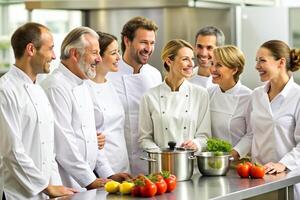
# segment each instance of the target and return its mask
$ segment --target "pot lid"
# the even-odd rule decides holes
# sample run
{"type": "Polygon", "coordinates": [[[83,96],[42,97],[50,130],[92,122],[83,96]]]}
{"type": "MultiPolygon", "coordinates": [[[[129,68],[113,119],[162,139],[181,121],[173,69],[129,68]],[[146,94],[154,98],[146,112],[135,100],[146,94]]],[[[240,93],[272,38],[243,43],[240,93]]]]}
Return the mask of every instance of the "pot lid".
{"type": "Polygon", "coordinates": [[[168,144],[169,148],[152,149],[147,150],[147,152],[152,153],[192,153],[196,151],[192,149],[189,149],[181,147],[176,147],[176,142],[172,141],[168,142],[168,144]]]}

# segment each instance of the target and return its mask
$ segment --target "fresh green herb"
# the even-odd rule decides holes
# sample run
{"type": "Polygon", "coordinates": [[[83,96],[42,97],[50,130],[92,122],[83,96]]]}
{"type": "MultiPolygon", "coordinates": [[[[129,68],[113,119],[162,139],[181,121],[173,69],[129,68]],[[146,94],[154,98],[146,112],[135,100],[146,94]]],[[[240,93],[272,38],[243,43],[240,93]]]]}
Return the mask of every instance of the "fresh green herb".
{"type": "Polygon", "coordinates": [[[230,152],[232,150],[232,146],[229,142],[216,138],[209,138],[207,142],[207,151],[212,152],[230,152]]]}

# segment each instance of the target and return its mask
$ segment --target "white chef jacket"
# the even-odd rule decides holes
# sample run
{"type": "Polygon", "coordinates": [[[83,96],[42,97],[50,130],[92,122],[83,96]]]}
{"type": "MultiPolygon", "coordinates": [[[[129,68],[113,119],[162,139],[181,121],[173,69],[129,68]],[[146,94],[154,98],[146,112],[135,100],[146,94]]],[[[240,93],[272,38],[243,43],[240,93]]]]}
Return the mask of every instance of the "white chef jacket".
{"type": "Polygon", "coordinates": [[[179,147],[184,141],[191,139],[194,141],[197,146],[199,151],[203,150],[206,146],[207,138],[211,136],[209,104],[209,96],[205,88],[203,88],[190,83],[188,81],[184,81],[177,92],[171,91],[170,87],[164,82],[158,86],[149,90],[143,98],[140,105],[139,128],[140,136],[139,141],[141,148],[145,149],[162,148],[168,147],[168,141],[175,141],[179,147]]]}
{"type": "Polygon", "coordinates": [[[4,192],[7,200],[12,199],[42,199],[48,197],[41,192],[50,184],[62,185],[59,175],[57,165],[55,161],[54,146],[54,119],[50,104],[44,92],[41,87],[33,82],[23,71],[13,65],[8,72],[0,79],[0,156],[2,157],[0,193],[4,192]]]}
{"type": "Polygon", "coordinates": [[[207,76],[202,76],[198,75],[198,66],[193,69],[193,76],[189,79],[188,79],[191,83],[201,86],[205,88],[208,88],[212,86],[217,85],[212,83],[212,76],[206,77],[207,76]]]}
{"type": "Polygon", "coordinates": [[[48,97],[54,112],[55,120],[55,146],[57,154],[56,159],[59,165],[59,171],[64,185],[70,187],[82,190],[96,179],[96,177],[93,172],[96,164],[98,154],[98,150],[94,114],[93,105],[86,82],[75,75],[61,63],[60,63],[59,67],[52,72],[41,84],[48,97]]]}
{"type": "Polygon", "coordinates": [[[212,132],[212,136],[225,140],[231,143],[236,151],[239,153],[240,157],[244,157],[250,150],[249,146],[243,144],[246,142],[246,144],[250,141],[251,143],[252,137],[247,136],[247,121],[249,121],[249,117],[248,110],[250,99],[251,90],[242,84],[239,80],[234,87],[224,92],[221,91],[219,85],[211,86],[208,90],[210,97],[211,126],[212,132]]]}
{"type": "Polygon", "coordinates": [[[139,148],[138,141],[139,136],[138,131],[138,123],[139,107],[140,101],[144,93],[151,88],[156,86],[161,83],[162,80],[160,72],[155,68],[148,64],[143,65],[140,70],[140,73],[136,74],[133,74],[133,68],[126,63],[122,59],[119,62],[119,71],[117,72],[108,73],[107,77],[109,81],[113,84],[120,98],[125,111],[125,137],[127,148],[131,171],[134,174],[147,173],[147,162],[140,160],[140,155],[142,154],[142,150],[139,148]]]}
{"type": "MultiPolygon", "coordinates": [[[[125,139],[124,133],[125,121],[125,113],[121,102],[118,95],[113,86],[108,80],[104,83],[96,83],[90,80],[88,82],[89,88],[94,105],[95,122],[96,126],[97,132],[102,132],[105,136],[105,145],[103,149],[105,158],[107,159],[109,164],[108,167],[111,169],[99,169],[98,173],[100,177],[108,177],[105,173],[112,170],[113,174],[123,172],[130,172],[129,166],[129,162],[125,139]]],[[[103,160],[103,156],[102,159],[100,158],[99,160],[103,160]]]]}
{"type": "Polygon", "coordinates": [[[288,169],[293,170],[300,166],[300,91],[300,86],[295,83],[292,76],[281,92],[270,102],[268,97],[269,83],[264,86],[259,87],[254,90],[252,95],[251,112],[251,127],[253,135],[252,150],[252,159],[256,162],[263,164],[270,162],[282,162],[288,169]]]}

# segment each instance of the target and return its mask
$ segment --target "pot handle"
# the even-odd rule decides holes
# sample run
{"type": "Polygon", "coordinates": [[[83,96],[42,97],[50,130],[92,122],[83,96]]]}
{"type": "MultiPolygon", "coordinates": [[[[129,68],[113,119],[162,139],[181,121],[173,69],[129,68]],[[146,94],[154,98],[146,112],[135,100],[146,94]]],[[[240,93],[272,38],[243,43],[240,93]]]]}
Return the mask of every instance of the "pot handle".
{"type": "Polygon", "coordinates": [[[192,155],[187,158],[189,159],[196,159],[196,156],[194,155],[192,155]]]}
{"type": "Polygon", "coordinates": [[[157,160],[150,158],[140,157],[141,160],[143,160],[151,162],[157,162],[157,160]]]}

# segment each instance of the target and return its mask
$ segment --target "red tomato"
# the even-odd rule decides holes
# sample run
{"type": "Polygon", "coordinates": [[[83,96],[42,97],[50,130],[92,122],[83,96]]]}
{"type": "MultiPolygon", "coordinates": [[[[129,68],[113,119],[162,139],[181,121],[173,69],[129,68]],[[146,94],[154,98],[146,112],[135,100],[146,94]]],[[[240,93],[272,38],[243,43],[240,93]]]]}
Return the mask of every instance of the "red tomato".
{"type": "Polygon", "coordinates": [[[251,168],[249,164],[247,163],[239,163],[236,168],[236,170],[238,174],[241,178],[248,178],[250,174],[250,170],[251,168]]]}
{"type": "Polygon", "coordinates": [[[172,176],[169,177],[164,179],[167,185],[167,192],[172,192],[176,187],[176,179],[173,178],[175,177],[170,177],[172,176]]]}
{"type": "Polygon", "coordinates": [[[163,177],[167,185],[167,192],[169,192],[173,191],[176,187],[176,176],[172,174],[171,175],[169,171],[164,171],[162,172],[161,173],[161,174],[163,177]]]}
{"type": "Polygon", "coordinates": [[[131,195],[135,197],[137,197],[141,195],[140,188],[142,186],[136,185],[135,185],[131,191],[131,195]]]}
{"type": "Polygon", "coordinates": [[[155,182],[156,188],[157,186],[157,191],[156,195],[159,195],[165,193],[167,190],[167,185],[165,181],[164,181],[162,177],[161,178],[161,179],[155,182]]]}
{"type": "Polygon", "coordinates": [[[151,197],[155,195],[157,191],[157,188],[155,184],[150,181],[152,183],[145,183],[145,185],[140,187],[140,190],[141,196],[146,197],[151,197]]]}
{"type": "Polygon", "coordinates": [[[263,178],[264,174],[265,174],[264,167],[260,165],[255,164],[251,167],[250,174],[252,178],[263,178]]]}
{"type": "Polygon", "coordinates": [[[249,165],[250,168],[254,165],[250,162],[245,162],[245,164],[249,165]]]}

